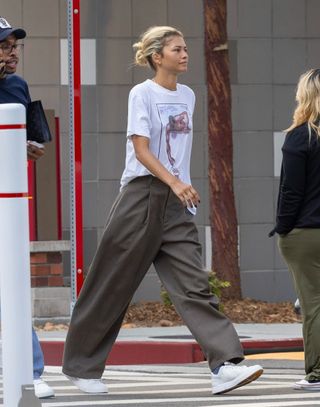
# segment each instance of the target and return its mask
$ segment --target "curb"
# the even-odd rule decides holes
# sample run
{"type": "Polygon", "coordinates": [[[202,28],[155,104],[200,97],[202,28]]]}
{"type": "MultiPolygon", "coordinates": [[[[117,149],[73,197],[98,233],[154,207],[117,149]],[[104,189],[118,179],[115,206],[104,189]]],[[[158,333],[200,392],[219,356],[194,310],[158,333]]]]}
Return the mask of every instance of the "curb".
{"type": "MultiPolygon", "coordinates": [[[[181,342],[166,342],[144,341],[117,341],[114,345],[110,354],[106,362],[107,365],[129,365],[162,364],[194,363],[206,360],[200,347],[195,341],[181,342]]],[[[303,342],[301,338],[296,338],[292,339],[268,340],[245,340],[241,341],[245,354],[280,352],[290,352],[303,350],[303,342]]],[[[61,366],[62,364],[64,341],[49,341],[41,340],[40,342],[44,354],[45,364],[53,366],[61,366]]]]}
{"type": "Polygon", "coordinates": [[[290,339],[286,339],[264,340],[247,340],[241,341],[244,351],[244,355],[264,353],[289,352],[294,352],[303,351],[303,338],[292,338],[290,339]]]}

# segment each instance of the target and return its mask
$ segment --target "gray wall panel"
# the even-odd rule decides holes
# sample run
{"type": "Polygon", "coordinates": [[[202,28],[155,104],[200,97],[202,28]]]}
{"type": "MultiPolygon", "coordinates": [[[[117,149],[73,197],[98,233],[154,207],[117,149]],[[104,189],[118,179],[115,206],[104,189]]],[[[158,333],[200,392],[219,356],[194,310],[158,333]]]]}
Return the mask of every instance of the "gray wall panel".
{"type": "Polygon", "coordinates": [[[97,59],[99,62],[97,65],[97,80],[98,84],[115,85],[123,85],[132,83],[133,73],[131,65],[132,63],[132,43],[131,39],[114,39],[104,38],[97,40],[97,59]]]}
{"type": "Polygon", "coordinates": [[[204,51],[203,38],[186,38],[186,44],[188,48],[189,60],[188,67],[188,71],[179,78],[182,82],[191,86],[194,85],[205,84],[205,76],[204,55],[204,51]]]}
{"type": "Polygon", "coordinates": [[[98,174],[97,162],[98,160],[98,134],[83,134],[82,141],[82,148],[85,153],[82,158],[83,160],[83,178],[88,181],[92,181],[97,180],[98,174]]]}
{"type": "Polygon", "coordinates": [[[297,0],[273,0],[273,37],[304,37],[306,32],[306,24],[305,26],[306,18],[305,1],[297,0]]]}
{"type": "Polygon", "coordinates": [[[290,85],[273,85],[273,127],[275,131],[281,131],[284,129],[288,128],[291,123],[295,105],[295,92],[296,86],[290,85]]]}
{"type": "MultiPolygon", "coordinates": [[[[109,213],[113,203],[119,192],[120,184],[119,180],[104,180],[99,182],[99,188],[97,196],[98,204],[98,213],[99,223],[98,228],[104,228],[109,213]]],[[[101,238],[101,233],[100,236],[101,238]]]]}
{"type": "Polygon", "coordinates": [[[273,167],[273,135],[271,132],[255,131],[250,132],[234,132],[234,161],[235,177],[273,177],[274,170],[273,167]]]}
{"type": "Polygon", "coordinates": [[[186,37],[203,37],[204,31],[203,33],[204,27],[203,8],[201,3],[197,0],[169,0],[168,3],[168,24],[172,26],[177,27],[181,30],[186,37]]]}
{"type": "Polygon", "coordinates": [[[237,63],[238,83],[241,84],[245,83],[248,84],[268,84],[272,82],[272,40],[270,39],[242,38],[237,41],[238,45],[237,51],[238,53],[237,63]]]}
{"type": "Polygon", "coordinates": [[[1,2],[1,16],[5,17],[12,26],[20,27],[23,23],[23,19],[22,17],[23,13],[22,0],[7,0],[1,2]]]}
{"type": "Polygon", "coordinates": [[[295,292],[293,281],[291,274],[286,269],[283,270],[275,271],[275,292],[274,290],[275,301],[292,301],[292,302],[296,300],[297,296],[295,292]]]}
{"type": "Polygon", "coordinates": [[[306,3],[306,35],[309,37],[320,37],[319,13],[319,1],[317,0],[307,0],[306,3]]]}
{"type": "Polygon", "coordinates": [[[100,132],[125,132],[126,130],[128,96],[131,86],[98,86],[98,96],[97,105],[92,106],[98,111],[98,123],[100,132]]]}
{"type": "Polygon", "coordinates": [[[95,228],[100,225],[99,221],[98,212],[98,191],[99,187],[98,182],[94,181],[84,181],[83,184],[83,224],[84,228],[95,228]]]}
{"type": "Polygon", "coordinates": [[[144,32],[151,26],[160,25],[168,25],[167,16],[168,11],[167,8],[167,0],[159,0],[155,1],[145,0],[132,0],[132,35],[136,37],[140,36],[144,32]]]}
{"type": "Polygon", "coordinates": [[[238,31],[239,37],[265,37],[270,36],[272,28],[272,0],[238,0],[238,31]]]}
{"type": "Polygon", "coordinates": [[[59,1],[45,0],[28,0],[27,2],[23,1],[23,13],[24,25],[28,27],[28,36],[31,37],[37,36],[40,37],[59,37],[59,1]]]}
{"type": "Polygon", "coordinates": [[[98,37],[113,37],[117,38],[126,37],[130,37],[132,33],[132,0],[96,0],[97,4],[96,14],[97,26],[97,33],[98,37]]]}
{"type": "Polygon", "coordinates": [[[238,0],[227,0],[227,29],[228,37],[230,38],[239,36],[238,29],[238,11],[239,7],[238,4],[238,0]]]}
{"type": "MultiPolygon", "coordinates": [[[[97,94],[97,90],[95,86],[88,85],[86,86],[82,86],[81,90],[82,94],[82,131],[88,133],[96,133],[98,129],[98,110],[97,105],[98,99],[97,94]]],[[[68,113],[68,107],[67,110],[68,113]]]]}
{"type": "Polygon", "coordinates": [[[60,85],[60,55],[59,40],[56,38],[29,38],[25,40],[24,55],[24,77],[30,85],[60,85]],[[35,60],[38,67],[35,70],[35,60]]]}
{"type": "Polygon", "coordinates": [[[99,154],[98,161],[94,164],[98,165],[99,176],[99,180],[106,180],[110,179],[119,180],[122,174],[124,168],[125,160],[126,136],[125,132],[120,133],[112,134],[109,133],[105,134],[100,134],[99,139],[99,154]]]}
{"type": "Polygon", "coordinates": [[[240,262],[241,270],[273,270],[274,266],[274,244],[273,239],[269,238],[268,235],[273,226],[272,224],[252,224],[240,225],[240,262]]]}
{"type": "Polygon", "coordinates": [[[319,65],[319,55],[320,43],[320,39],[318,38],[314,39],[313,37],[313,39],[309,39],[307,42],[307,67],[308,69],[313,68],[317,68],[319,65]]]}
{"type": "Polygon", "coordinates": [[[273,62],[273,78],[275,84],[296,84],[300,75],[306,68],[307,42],[306,40],[298,39],[273,39],[273,51],[274,55],[273,62]]]}
{"type": "Polygon", "coordinates": [[[237,102],[232,107],[238,111],[236,113],[237,121],[234,125],[234,129],[243,131],[252,130],[270,130],[272,127],[272,85],[237,85],[237,102]]]}
{"type": "Polygon", "coordinates": [[[95,253],[97,246],[97,233],[96,229],[85,229],[84,232],[83,236],[84,248],[84,262],[87,266],[88,265],[90,264],[95,253]]]}
{"type": "Polygon", "coordinates": [[[252,298],[267,301],[275,301],[274,291],[275,281],[275,277],[274,272],[271,268],[270,270],[261,270],[243,271],[241,275],[241,281],[242,293],[245,298],[252,298]]]}
{"type": "Polygon", "coordinates": [[[273,222],[274,216],[274,210],[272,197],[273,195],[273,178],[261,178],[242,178],[238,183],[237,195],[239,196],[239,203],[238,222],[241,224],[269,223],[273,222]]]}

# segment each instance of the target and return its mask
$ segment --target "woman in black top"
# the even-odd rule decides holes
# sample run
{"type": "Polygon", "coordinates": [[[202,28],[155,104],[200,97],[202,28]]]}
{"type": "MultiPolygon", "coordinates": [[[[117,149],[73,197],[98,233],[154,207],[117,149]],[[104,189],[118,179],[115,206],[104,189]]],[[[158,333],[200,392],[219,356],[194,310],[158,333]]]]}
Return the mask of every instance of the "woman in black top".
{"type": "Polygon", "coordinates": [[[320,122],[320,69],[313,69],[302,75],[299,81],[296,94],[297,106],[282,149],[283,156],[278,201],[276,225],[270,235],[279,234],[279,249],[293,276],[296,289],[301,304],[303,316],[303,335],[304,341],[306,378],[294,384],[294,389],[311,390],[320,390],[320,122]]]}

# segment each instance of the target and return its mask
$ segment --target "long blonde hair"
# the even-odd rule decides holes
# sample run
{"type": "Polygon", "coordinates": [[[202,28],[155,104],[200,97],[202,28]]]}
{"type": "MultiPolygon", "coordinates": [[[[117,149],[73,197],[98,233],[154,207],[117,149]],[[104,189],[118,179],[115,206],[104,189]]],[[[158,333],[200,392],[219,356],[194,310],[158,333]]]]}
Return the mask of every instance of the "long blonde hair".
{"type": "Polygon", "coordinates": [[[301,75],[297,87],[296,97],[297,105],[293,115],[293,122],[289,128],[284,131],[289,131],[306,122],[307,122],[320,138],[320,69],[312,69],[301,75]]]}
{"type": "Polygon", "coordinates": [[[183,37],[183,35],[180,31],[175,28],[168,26],[154,26],[149,28],[146,32],[141,35],[139,42],[133,44],[133,47],[136,52],[135,57],[135,64],[141,66],[148,66],[154,70],[156,70],[152,59],[152,55],[156,53],[162,53],[163,48],[166,44],[167,39],[172,36],[178,36],[183,37]]]}

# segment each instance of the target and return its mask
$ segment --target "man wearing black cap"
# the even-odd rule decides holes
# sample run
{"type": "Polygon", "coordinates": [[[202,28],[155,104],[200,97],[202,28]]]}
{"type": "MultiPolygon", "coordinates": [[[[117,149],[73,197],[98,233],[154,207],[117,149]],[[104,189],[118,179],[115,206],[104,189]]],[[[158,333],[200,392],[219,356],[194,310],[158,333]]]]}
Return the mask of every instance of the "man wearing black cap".
{"type": "MultiPolygon", "coordinates": [[[[23,45],[17,41],[26,37],[26,31],[20,28],[14,30],[4,17],[0,17],[0,103],[21,103],[26,107],[31,100],[27,83],[20,77],[16,75],[13,75],[16,71],[19,60],[19,53],[23,47],[23,45]]],[[[28,159],[35,160],[42,156],[44,153],[44,147],[29,141],[27,144],[28,159]]]]}
{"type": "MultiPolygon", "coordinates": [[[[22,78],[15,74],[19,60],[19,53],[23,45],[17,41],[26,37],[26,31],[20,28],[16,29],[11,27],[7,20],[0,16],[0,103],[21,103],[26,107],[31,100],[27,83],[22,78]]],[[[44,368],[44,362],[43,355],[38,338],[33,328],[32,330],[33,348],[33,370],[35,393],[37,397],[43,398],[54,397],[54,390],[44,382],[41,378],[44,368]]],[[[31,142],[27,142],[27,147],[28,159],[36,160],[44,154],[44,149],[36,145],[31,142]]]]}

